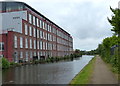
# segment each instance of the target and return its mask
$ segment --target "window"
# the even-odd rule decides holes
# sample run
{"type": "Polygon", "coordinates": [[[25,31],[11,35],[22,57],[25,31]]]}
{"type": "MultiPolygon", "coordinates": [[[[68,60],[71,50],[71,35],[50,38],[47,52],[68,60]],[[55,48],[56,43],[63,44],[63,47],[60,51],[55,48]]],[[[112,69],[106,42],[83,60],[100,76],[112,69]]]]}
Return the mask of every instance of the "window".
{"type": "Polygon", "coordinates": [[[5,55],[0,55],[0,58],[3,58],[4,56],[5,55]]]}
{"type": "Polygon", "coordinates": [[[34,32],[34,37],[36,37],[36,30],[37,29],[33,28],[34,32]]]}
{"type": "Polygon", "coordinates": [[[37,47],[39,50],[39,41],[37,41],[37,47]]]}
{"type": "Polygon", "coordinates": [[[28,27],[26,23],[25,26],[25,35],[28,35],[28,27]]]}
{"type": "Polygon", "coordinates": [[[32,27],[30,25],[29,30],[29,35],[32,36],[32,27]]]}
{"type": "Polygon", "coordinates": [[[0,51],[4,51],[4,42],[0,42],[0,51]]]}
{"type": "Polygon", "coordinates": [[[35,25],[35,16],[33,16],[33,25],[35,25]]]}
{"type": "Polygon", "coordinates": [[[46,34],[46,41],[47,39],[47,32],[46,34]]]}
{"type": "Polygon", "coordinates": [[[11,7],[7,7],[6,9],[7,13],[9,11],[11,11],[11,7]]]}
{"type": "Polygon", "coordinates": [[[39,30],[37,28],[37,38],[39,38],[39,30]]]}
{"type": "Polygon", "coordinates": [[[20,58],[23,58],[23,52],[20,52],[20,58]]]}
{"type": "Polygon", "coordinates": [[[36,56],[36,52],[34,52],[34,56],[36,56]]]}
{"type": "Polygon", "coordinates": [[[44,40],[45,39],[44,34],[44,32],[42,32],[42,36],[44,40]]]}
{"type": "Polygon", "coordinates": [[[38,59],[40,59],[40,55],[38,51],[38,59]]]}
{"type": "Polygon", "coordinates": [[[46,23],[42,22],[43,26],[43,29],[45,29],[45,24],[46,23]]]}
{"type": "Polygon", "coordinates": [[[26,52],[26,61],[28,61],[28,52],[26,52]]]}
{"type": "Polygon", "coordinates": [[[42,28],[42,20],[40,20],[40,28],[42,28]]]}
{"type": "Polygon", "coordinates": [[[25,48],[28,48],[28,39],[26,37],[25,42],[25,48]]]}
{"type": "Polygon", "coordinates": [[[51,42],[51,34],[49,35],[50,37],[49,38],[51,42]]]}
{"type": "Polygon", "coordinates": [[[33,55],[31,50],[30,54],[30,58],[33,58],[33,55]]]}
{"type": "Polygon", "coordinates": [[[48,49],[48,45],[46,41],[46,51],[48,49]]]}
{"type": "Polygon", "coordinates": [[[39,27],[39,19],[37,17],[37,27],[39,27]]]}
{"type": "Polygon", "coordinates": [[[24,38],[20,37],[20,48],[23,48],[23,39],[24,38]]]}
{"type": "Polygon", "coordinates": [[[47,29],[46,30],[48,31],[49,26],[48,22],[46,26],[47,29]]]}
{"type": "Polygon", "coordinates": [[[51,36],[51,42],[52,40],[52,34],[51,36]]]}
{"type": "Polygon", "coordinates": [[[48,40],[50,41],[50,33],[48,36],[48,40]]]}
{"type": "Polygon", "coordinates": [[[36,40],[34,40],[34,49],[36,49],[36,40]]]}
{"type": "Polygon", "coordinates": [[[51,33],[51,29],[52,29],[50,25],[49,30],[51,33]]]}
{"type": "Polygon", "coordinates": [[[47,30],[47,23],[45,23],[45,30],[47,30]]]}
{"type": "Polygon", "coordinates": [[[45,51],[45,42],[43,42],[43,48],[45,51]]]}
{"type": "Polygon", "coordinates": [[[42,41],[40,41],[40,47],[41,51],[43,46],[42,45],[42,41]]]}
{"type": "Polygon", "coordinates": [[[32,16],[33,15],[29,14],[29,23],[32,23],[32,16]]]}
{"type": "Polygon", "coordinates": [[[32,39],[30,39],[30,49],[32,49],[32,39]]]}
{"type": "Polygon", "coordinates": [[[41,30],[40,32],[40,38],[44,37],[43,36],[43,32],[41,30]]]}
{"type": "Polygon", "coordinates": [[[14,48],[17,48],[17,36],[14,36],[14,48]]]}

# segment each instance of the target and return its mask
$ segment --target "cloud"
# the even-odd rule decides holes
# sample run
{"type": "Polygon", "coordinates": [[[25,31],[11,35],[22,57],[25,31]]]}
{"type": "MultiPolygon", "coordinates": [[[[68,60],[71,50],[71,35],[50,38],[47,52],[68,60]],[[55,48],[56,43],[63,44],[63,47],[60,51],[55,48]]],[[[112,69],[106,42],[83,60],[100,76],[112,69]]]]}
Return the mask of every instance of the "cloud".
{"type": "Polygon", "coordinates": [[[74,44],[74,49],[79,48],[77,49],[85,50],[89,50],[97,48],[97,45],[102,42],[102,39],[106,37],[108,37],[112,35],[112,32],[110,31],[111,27],[107,20],[107,17],[109,17],[113,14],[112,13],[109,8],[111,6],[114,8],[116,8],[119,0],[18,0],[21,1],[25,2],[28,4],[47,17],[61,27],[68,32],[73,36],[74,44]]]}

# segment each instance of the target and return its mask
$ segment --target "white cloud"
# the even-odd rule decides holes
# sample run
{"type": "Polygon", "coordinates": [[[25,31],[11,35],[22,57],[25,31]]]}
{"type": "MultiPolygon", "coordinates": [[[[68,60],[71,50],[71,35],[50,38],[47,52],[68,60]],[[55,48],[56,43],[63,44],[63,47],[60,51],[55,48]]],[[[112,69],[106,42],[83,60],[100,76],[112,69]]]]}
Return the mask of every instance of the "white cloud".
{"type": "Polygon", "coordinates": [[[118,1],[120,0],[20,0],[18,1],[22,1],[28,4],[44,15],[57,24],[72,35],[73,36],[74,44],[74,49],[76,48],[84,50],[89,50],[97,48],[97,46],[102,40],[104,38],[112,35],[112,33],[110,30],[111,27],[107,20],[107,17],[110,17],[112,13],[109,8],[110,6],[114,8],[118,7],[118,1]]]}

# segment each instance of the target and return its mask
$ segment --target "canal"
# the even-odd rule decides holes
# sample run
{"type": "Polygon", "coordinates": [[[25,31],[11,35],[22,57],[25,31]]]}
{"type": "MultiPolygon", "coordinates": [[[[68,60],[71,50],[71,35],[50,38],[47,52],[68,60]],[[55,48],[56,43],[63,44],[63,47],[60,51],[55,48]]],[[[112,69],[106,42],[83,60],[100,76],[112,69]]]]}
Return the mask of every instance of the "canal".
{"type": "Polygon", "coordinates": [[[29,65],[27,65],[19,67],[11,68],[7,70],[4,70],[2,74],[2,80],[3,84],[68,84],[76,75],[77,74],[78,74],[81,69],[82,71],[82,69],[94,56],[83,55],[82,57],[75,59],[72,61],[61,62],[45,64],[29,65]]]}

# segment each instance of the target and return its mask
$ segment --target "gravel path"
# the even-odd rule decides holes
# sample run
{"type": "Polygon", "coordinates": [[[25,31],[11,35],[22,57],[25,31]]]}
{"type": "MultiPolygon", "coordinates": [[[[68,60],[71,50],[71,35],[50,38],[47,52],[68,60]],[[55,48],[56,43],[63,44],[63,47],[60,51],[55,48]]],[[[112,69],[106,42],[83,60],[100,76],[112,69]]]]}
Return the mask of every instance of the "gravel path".
{"type": "Polygon", "coordinates": [[[118,81],[114,74],[111,72],[105,63],[106,62],[102,62],[104,61],[98,56],[96,58],[95,67],[94,65],[94,70],[91,80],[91,84],[118,84],[118,81]]]}

